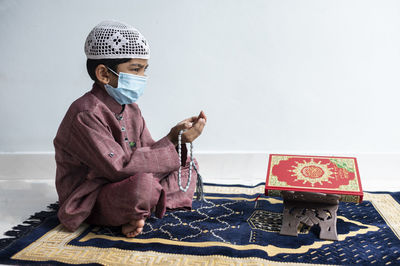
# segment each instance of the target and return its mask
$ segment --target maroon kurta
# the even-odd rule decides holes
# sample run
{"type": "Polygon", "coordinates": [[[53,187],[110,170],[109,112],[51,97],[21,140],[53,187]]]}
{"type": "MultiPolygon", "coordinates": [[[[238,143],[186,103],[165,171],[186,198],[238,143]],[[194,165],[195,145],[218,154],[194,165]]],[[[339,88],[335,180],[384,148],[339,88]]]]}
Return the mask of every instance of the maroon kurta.
{"type": "MultiPolygon", "coordinates": [[[[131,220],[149,216],[151,209],[155,207],[157,216],[162,217],[166,208],[190,208],[197,178],[194,171],[190,189],[185,193],[180,191],[177,182],[177,170],[179,166],[179,158],[174,145],[166,136],[155,143],[147,128],[138,106],[134,103],[126,106],[125,110],[120,114],[122,108],[101,86],[94,84],[93,89],[74,102],[70,107],[61,123],[54,141],[57,168],[56,173],[56,187],[59,197],[60,208],[58,214],[61,223],[70,230],[76,230],[79,225],[87,219],[92,223],[107,225],[121,225],[131,220]]],[[[183,185],[187,184],[187,164],[183,171],[183,185]]],[[[186,162],[186,148],[185,155],[182,159],[186,162]]]]}

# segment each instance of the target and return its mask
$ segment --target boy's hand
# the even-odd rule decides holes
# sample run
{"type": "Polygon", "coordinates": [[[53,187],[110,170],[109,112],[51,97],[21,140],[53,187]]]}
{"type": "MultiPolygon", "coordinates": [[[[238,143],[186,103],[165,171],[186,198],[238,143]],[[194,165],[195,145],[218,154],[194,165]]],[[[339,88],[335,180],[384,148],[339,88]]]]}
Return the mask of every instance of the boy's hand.
{"type": "Polygon", "coordinates": [[[192,142],[199,136],[200,136],[206,123],[207,118],[203,111],[201,111],[199,115],[200,116],[194,116],[184,120],[179,123],[174,127],[172,128],[170,132],[167,136],[170,140],[175,146],[178,144],[178,135],[180,130],[186,130],[182,135],[182,141],[183,143],[192,142]]]}
{"type": "Polygon", "coordinates": [[[196,119],[191,128],[187,129],[182,135],[182,139],[183,143],[185,143],[189,142],[189,143],[193,142],[196,138],[200,136],[203,130],[206,123],[207,118],[203,111],[202,110],[197,118],[196,116],[196,119]]]}

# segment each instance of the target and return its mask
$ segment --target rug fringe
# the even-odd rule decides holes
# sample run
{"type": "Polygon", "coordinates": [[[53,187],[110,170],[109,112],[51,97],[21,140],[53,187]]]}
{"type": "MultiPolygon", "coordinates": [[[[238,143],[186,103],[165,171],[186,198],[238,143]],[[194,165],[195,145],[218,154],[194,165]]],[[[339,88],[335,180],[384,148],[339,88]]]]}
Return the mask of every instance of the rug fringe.
{"type": "Polygon", "coordinates": [[[4,236],[9,236],[6,238],[0,238],[0,250],[3,249],[9,245],[23,236],[27,234],[33,229],[43,223],[46,218],[56,215],[59,207],[58,202],[46,206],[48,210],[38,212],[32,215],[25,221],[20,224],[15,226],[10,230],[4,233],[4,236]]]}

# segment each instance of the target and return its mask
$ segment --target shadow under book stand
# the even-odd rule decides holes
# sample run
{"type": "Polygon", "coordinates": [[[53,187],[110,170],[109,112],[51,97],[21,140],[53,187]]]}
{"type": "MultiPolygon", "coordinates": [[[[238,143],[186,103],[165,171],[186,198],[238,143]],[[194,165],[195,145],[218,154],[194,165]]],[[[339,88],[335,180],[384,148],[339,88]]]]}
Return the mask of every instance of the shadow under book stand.
{"type": "Polygon", "coordinates": [[[281,195],[284,201],[284,208],[282,222],[282,226],[280,232],[281,235],[298,236],[298,227],[300,223],[310,226],[316,225],[318,224],[320,228],[320,239],[329,240],[338,240],[336,227],[337,221],[337,212],[339,204],[340,195],[311,192],[289,191],[281,191],[281,195]]]}

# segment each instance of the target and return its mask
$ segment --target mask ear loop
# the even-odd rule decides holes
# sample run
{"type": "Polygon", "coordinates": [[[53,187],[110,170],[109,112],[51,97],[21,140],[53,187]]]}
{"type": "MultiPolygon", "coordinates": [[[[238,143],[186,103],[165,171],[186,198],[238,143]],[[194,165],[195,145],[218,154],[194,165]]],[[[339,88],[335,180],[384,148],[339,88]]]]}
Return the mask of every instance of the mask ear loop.
{"type": "Polygon", "coordinates": [[[117,73],[109,67],[107,65],[106,68],[114,74],[119,77],[119,74],[117,73]]]}

